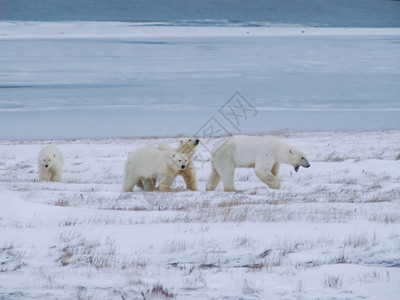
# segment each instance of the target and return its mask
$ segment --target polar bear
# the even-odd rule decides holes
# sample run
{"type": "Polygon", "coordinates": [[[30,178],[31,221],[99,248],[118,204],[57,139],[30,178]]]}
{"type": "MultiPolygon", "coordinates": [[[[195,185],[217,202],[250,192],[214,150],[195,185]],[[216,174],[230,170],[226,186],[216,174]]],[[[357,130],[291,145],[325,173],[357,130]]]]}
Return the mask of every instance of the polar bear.
{"type": "MultiPolygon", "coordinates": [[[[183,177],[187,189],[194,191],[198,190],[196,177],[193,164],[193,158],[194,152],[199,143],[199,139],[193,138],[188,138],[180,140],[179,146],[175,148],[171,147],[171,146],[164,143],[154,143],[148,144],[153,147],[159,150],[170,151],[175,151],[184,154],[188,157],[188,161],[185,169],[181,169],[175,176],[174,179],[179,175],[183,177]]],[[[144,185],[144,183],[139,183],[138,186],[145,190],[150,191],[155,188],[150,185],[144,185]]]]}
{"type": "Polygon", "coordinates": [[[188,157],[180,152],[159,150],[151,146],[147,145],[133,151],[128,157],[125,164],[125,176],[123,185],[123,189],[126,193],[132,191],[135,185],[137,185],[146,191],[155,189],[154,188],[156,180],[160,183],[158,187],[160,191],[170,191],[174,179],[179,171],[185,169],[188,161],[188,157]],[[150,185],[153,189],[149,188],[150,185]]]}
{"type": "Polygon", "coordinates": [[[62,154],[56,146],[52,145],[48,145],[41,149],[38,155],[38,164],[39,176],[40,180],[45,181],[51,181],[60,182],[61,180],[62,170],[64,162],[64,159],[62,154]]]}
{"type": "Polygon", "coordinates": [[[280,181],[277,177],[280,164],[287,164],[292,165],[297,173],[300,166],[307,168],[311,166],[305,156],[301,151],[273,137],[247,136],[234,136],[221,141],[214,146],[212,150],[212,171],[206,186],[206,190],[211,191],[215,190],[221,179],[225,191],[236,191],[234,184],[234,176],[235,168],[255,168],[255,173],[259,179],[265,183],[271,188],[276,189],[280,189],[280,181]]]}

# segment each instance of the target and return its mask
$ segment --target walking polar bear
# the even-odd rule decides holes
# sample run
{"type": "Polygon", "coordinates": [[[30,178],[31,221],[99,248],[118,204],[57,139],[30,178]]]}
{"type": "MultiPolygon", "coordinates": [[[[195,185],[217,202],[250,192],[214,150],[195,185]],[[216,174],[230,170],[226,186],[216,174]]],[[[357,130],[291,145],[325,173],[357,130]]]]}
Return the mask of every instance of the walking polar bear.
{"type": "Polygon", "coordinates": [[[212,171],[206,186],[206,190],[211,191],[215,190],[221,180],[225,191],[236,191],[234,184],[234,178],[235,168],[254,168],[256,176],[271,188],[276,189],[280,189],[280,181],[277,177],[280,164],[287,164],[292,165],[297,173],[300,166],[307,168],[311,166],[305,156],[301,151],[273,137],[243,136],[235,136],[226,139],[216,144],[212,150],[212,171]]]}
{"type": "Polygon", "coordinates": [[[41,149],[38,155],[38,166],[39,176],[40,180],[45,181],[49,181],[60,182],[61,180],[62,170],[64,162],[64,158],[62,154],[56,146],[52,145],[48,145],[41,149]]]}
{"type": "Polygon", "coordinates": [[[126,192],[131,192],[136,184],[138,186],[146,191],[150,190],[154,190],[155,182],[158,181],[159,185],[158,187],[160,191],[170,191],[174,179],[179,171],[185,169],[188,161],[187,155],[174,151],[167,151],[159,150],[154,147],[148,145],[137,149],[129,155],[125,164],[125,174],[123,186],[123,190],[126,192]]]}
{"type": "MultiPolygon", "coordinates": [[[[198,189],[196,177],[193,164],[193,158],[195,150],[199,143],[199,139],[193,138],[188,138],[180,140],[179,146],[175,148],[168,145],[164,143],[155,143],[149,144],[159,150],[170,151],[174,151],[179,152],[186,155],[188,159],[188,161],[185,169],[181,169],[175,176],[174,179],[178,176],[182,176],[186,184],[186,188],[193,191],[197,191],[198,189]]],[[[147,187],[150,191],[152,187],[147,187]]],[[[142,185],[145,190],[146,187],[142,185]]]]}

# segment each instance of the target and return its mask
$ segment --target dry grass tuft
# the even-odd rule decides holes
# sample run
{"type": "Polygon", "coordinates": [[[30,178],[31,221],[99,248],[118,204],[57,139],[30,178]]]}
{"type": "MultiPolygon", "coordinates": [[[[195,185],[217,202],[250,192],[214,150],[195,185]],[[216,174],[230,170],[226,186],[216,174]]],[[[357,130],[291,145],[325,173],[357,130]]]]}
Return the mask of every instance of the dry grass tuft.
{"type": "Polygon", "coordinates": [[[98,240],[89,240],[76,233],[68,233],[64,234],[61,234],[60,239],[63,245],[60,256],[58,260],[63,267],[70,265],[82,265],[80,264],[89,265],[95,267],[96,269],[113,267],[116,264],[115,253],[116,255],[115,242],[111,237],[107,237],[104,245],[98,240]]]}
{"type": "Polygon", "coordinates": [[[326,287],[334,289],[341,289],[343,285],[343,276],[339,275],[326,275],[324,281],[325,288],[326,287]]]}
{"type": "Polygon", "coordinates": [[[160,299],[158,300],[165,299],[171,299],[175,298],[174,294],[168,291],[168,289],[164,287],[160,284],[159,283],[155,285],[150,289],[145,292],[141,292],[143,299],[160,299]]]}

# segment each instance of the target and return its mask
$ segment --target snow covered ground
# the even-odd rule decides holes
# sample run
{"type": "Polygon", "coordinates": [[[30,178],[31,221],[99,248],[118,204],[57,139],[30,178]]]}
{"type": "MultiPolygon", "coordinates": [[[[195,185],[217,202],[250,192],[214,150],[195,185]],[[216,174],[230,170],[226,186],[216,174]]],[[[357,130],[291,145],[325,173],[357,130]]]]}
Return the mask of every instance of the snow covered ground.
{"type": "MultiPolygon", "coordinates": [[[[130,151],[153,140],[142,138],[95,140],[19,141],[0,141],[0,299],[284,299],[378,299],[395,300],[400,298],[400,130],[364,133],[279,133],[277,137],[305,151],[312,166],[297,173],[290,166],[281,166],[281,190],[271,190],[261,183],[250,169],[238,169],[235,176],[237,187],[245,193],[224,193],[221,186],[214,192],[205,192],[204,187],[210,171],[210,156],[207,150],[216,139],[203,140],[196,151],[195,162],[200,191],[186,191],[181,180],[175,181],[176,193],[144,193],[137,188],[131,193],[122,192],[123,163],[130,151]],[[64,154],[66,160],[62,183],[38,182],[36,157],[42,146],[54,142],[64,154]]],[[[179,143],[177,138],[162,139],[173,145],[179,143]]]]}

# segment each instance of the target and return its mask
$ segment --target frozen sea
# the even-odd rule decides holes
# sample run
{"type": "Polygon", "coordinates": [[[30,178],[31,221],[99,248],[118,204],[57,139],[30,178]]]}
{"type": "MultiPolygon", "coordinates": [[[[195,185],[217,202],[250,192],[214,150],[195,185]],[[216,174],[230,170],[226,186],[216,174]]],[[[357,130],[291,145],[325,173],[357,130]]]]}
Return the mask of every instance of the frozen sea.
{"type": "Polygon", "coordinates": [[[68,1],[45,1],[5,0],[0,2],[0,126],[7,129],[0,132],[0,139],[64,139],[154,136],[197,135],[205,128],[218,128],[219,134],[264,133],[278,131],[366,131],[400,129],[400,2],[396,1],[335,1],[287,1],[278,5],[273,1],[253,1],[245,6],[239,1],[147,1],[68,1]]]}
{"type": "Polygon", "coordinates": [[[0,27],[0,127],[8,129],[0,131],[0,139],[60,139],[124,137],[135,136],[194,135],[212,118],[227,134],[248,133],[261,133],[284,130],[299,131],[354,131],[400,129],[400,28],[375,28],[245,27],[215,27],[145,26],[135,23],[101,22],[11,22],[2,21],[0,27]],[[231,121],[223,108],[238,107],[239,100],[228,101],[238,92],[251,109],[238,111],[231,121]]]}

